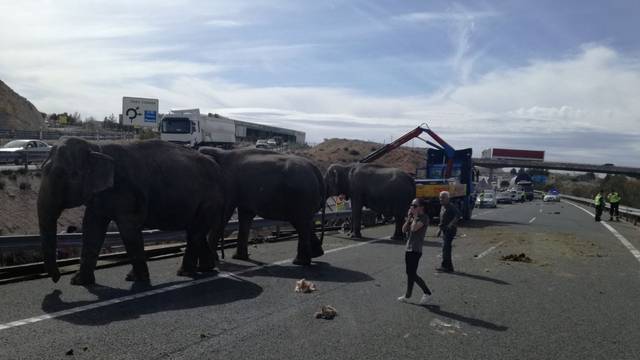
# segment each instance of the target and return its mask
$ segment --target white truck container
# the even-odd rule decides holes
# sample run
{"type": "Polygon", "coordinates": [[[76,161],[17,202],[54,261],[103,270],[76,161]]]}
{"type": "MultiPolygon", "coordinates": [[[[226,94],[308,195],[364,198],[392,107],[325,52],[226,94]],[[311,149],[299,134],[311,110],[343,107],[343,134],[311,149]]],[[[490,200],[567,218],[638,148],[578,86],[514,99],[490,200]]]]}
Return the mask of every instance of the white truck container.
{"type": "Polygon", "coordinates": [[[227,148],[231,148],[236,141],[236,126],[234,120],[223,117],[216,114],[201,115],[199,109],[186,109],[184,110],[172,110],[162,118],[160,125],[161,139],[167,141],[177,143],[196,148],[202,146],[221,146],[227,148]]]}

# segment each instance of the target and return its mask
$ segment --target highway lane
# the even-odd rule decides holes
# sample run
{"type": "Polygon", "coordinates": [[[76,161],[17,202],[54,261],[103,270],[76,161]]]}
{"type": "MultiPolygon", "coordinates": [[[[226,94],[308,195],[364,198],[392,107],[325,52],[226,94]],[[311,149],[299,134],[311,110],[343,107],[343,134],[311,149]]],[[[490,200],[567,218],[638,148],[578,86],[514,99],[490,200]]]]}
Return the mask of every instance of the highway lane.
{"type": "MultiPolygon", "coordinates": [[[[637,305],[640,294],[640,264],[612,234],[582,211],[568,204],[536,202],[501,206],[497,209],[477,209],[473,220],[460,230],[453,249],[457,274],[436,274],[440,244],[431,228],[419,271],[434,292],[431,305],[424,307],[396,302],[404,287],[403,244],[387,240],[355,242],[337,235],[326,238],[326,249],[340,249],[317,259],[322,262],[310,268],[300,268],[287,263],[255,269],[259,264],[228,260],[222,267],[224,271],[242,273],[175,290],[0,331],[0,358],[68,358],[64,353],[73,348],[75,358],[245,358],[378,359],[398,358],[481,359],[504,358],[632,359],[640,357],[637,305]],[[297,279],[304,277],[318,283],[319,292],[299,295],[292,291],[297,279]],[[323,303],[335,306],[339,314],[335,320],[316,320],[312,315],[323,303]],[[502,255],[523,252],[532,258],[533,263],[515,263],[499,260],[502,255]]],[[[69,286],[67,275],[56,285],[45,279],[0,286],[0,324],[148,291],[122,281],[128,267],[98,270],[96,274],[100,286],[89,288],[69,286]]],[[[185,283],[184,279],[175,276],[179,258],[150,262],[154,289],[185,283]]],[[[295,241],[251,247],[252,259],[266,264],[293,257],[295,241]]],[[[391,227],[364,229],[369,240],[389,236],[391,227]]],[[[614,224],[631,242],[640,243],[640,236],[623,224],[614,224]]]]}

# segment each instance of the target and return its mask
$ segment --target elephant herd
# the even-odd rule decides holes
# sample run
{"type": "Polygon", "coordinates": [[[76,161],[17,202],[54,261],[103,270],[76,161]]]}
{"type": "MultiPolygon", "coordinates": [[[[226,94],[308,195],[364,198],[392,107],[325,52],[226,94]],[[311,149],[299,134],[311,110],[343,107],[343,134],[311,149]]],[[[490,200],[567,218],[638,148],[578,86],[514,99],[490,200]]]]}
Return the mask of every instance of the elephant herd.
{"type": "Polygon", "coordinates": [[[322,242],[314,233],[314,216],[320,210],[324,211],[327,196],[343,194],[351,198],[353,211],[352,237],[360,237],[360,219],[362,206],[396,219],[396,227],[393,238],[402,238],[401,222],[415,193],[415,186],[411,177],[400,170],[371,164],[331,165],[324,175],[311,161],[303,157],[259,149],[222,150],[215,148],[202,148],[197,151],[160,140],[143,141],[124,145],[114,144],[98,145],[72,136],[54,147],[42,168],[42,179],[38,200],[38,217],[45,267],[55,283],[61,276],[56,262],[57,244],[57,222],[63,210],[85,205],[80,268],[70,281],[75,285],[95,284],[94,271],[109,223],[113,221],[117,226],[133,268],[126,276],[127,281],[149,281],[149,272],[146,262],[142,232],[144,228],[186,231],[187,246],[177,275],[192,276],[199,272],[213,271],[217,261],[216,246],[233,214],[237,209],[239,226],[238,245],[234,258],[248,259],[248,238],[252,220],[257,215],[263,218],[290,222],[298,233],[298,245],[294,265],[309,265],[312,258],[323,255],[322,242]]]}

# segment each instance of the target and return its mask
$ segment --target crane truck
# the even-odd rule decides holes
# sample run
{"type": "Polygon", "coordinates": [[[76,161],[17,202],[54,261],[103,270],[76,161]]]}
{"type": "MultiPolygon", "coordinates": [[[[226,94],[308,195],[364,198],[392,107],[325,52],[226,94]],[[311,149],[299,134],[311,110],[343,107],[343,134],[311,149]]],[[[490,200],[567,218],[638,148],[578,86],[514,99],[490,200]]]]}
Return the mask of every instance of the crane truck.
{"type": "Polygon", "coordinates": [[[394,141],[374,151],[359,161],[363,163],[372,162],[409,141],[415,138],[423,141],[431,147],[427,149],[426,158],[426,179],[415,179],[416,187],[416,197],[427,200],[429,204],[429,215],[431,219],[439,218],[439,193],[447,190],[450,194],[451,203],[458,207],[464,219],[470,220],[475,203],[474,179],[476,174],[472,160],[472,148],[456,150],[429,128],[427,124],[422,124],[394,141]],[[419,136],[424,133],[428,134],[436,143],[424,139],[419,136]]]}

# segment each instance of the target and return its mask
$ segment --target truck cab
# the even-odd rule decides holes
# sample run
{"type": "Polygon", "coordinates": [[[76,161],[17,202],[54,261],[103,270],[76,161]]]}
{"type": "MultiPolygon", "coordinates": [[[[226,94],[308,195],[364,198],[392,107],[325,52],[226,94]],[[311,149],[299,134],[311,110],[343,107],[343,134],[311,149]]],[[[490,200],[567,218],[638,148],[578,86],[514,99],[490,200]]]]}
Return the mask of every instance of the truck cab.
{"type": "Polygon", "coordinates": [[[439,200],[438,196],[441,191],[448,191],[450,194],[451,203],[458,207],[465,220],[470,219],[475,203],[475,198],[473,178],[472,149],[455,150],[452,160],[451,170],[449,178],[445,178],[447,167],[449,166],[445,150],[431,148],[427,150],[426,179],[416,179],[416,193],[417,197],[425,198],[435,206],[429,206],[434,214],[429,213],[430,217],[437,217],[440,215],[435,213],[439,207],[439,200]]]}
{"type": "Polygon", "coordinates": [[[202,141],[199,139],[198,122],[200,116],[199,109],[188,109],[186,110],[173,110],[168,114],[164,115],[160,123],[161,139],[167,141],[187,146],[194,146],[202,141]]]}

